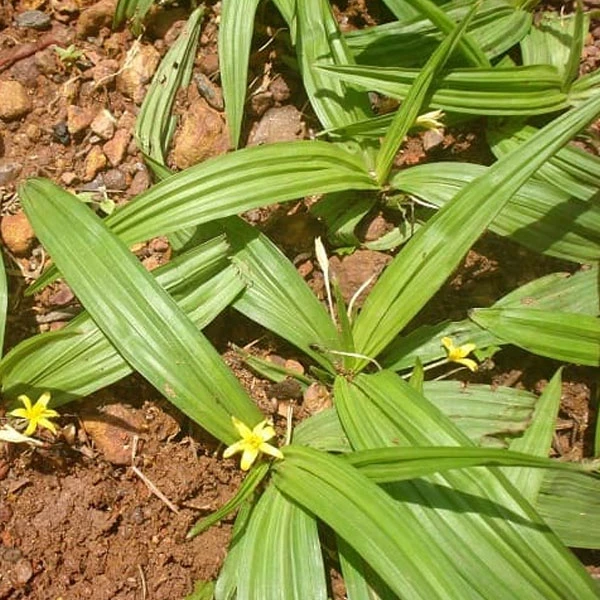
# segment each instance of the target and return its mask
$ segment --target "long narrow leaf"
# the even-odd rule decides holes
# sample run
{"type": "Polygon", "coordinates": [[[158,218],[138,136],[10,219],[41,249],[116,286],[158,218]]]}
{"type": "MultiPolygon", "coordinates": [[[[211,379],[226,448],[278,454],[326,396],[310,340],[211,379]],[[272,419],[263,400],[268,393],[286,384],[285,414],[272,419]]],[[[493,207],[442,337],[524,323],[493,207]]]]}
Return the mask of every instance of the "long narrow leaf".
{"type": "Polygon", "coordinates": [[[506,342],[514,344],[534,353],[559,360],[591,366],[600,366],[600,319],[584,315],[524,308],[493,308],[491,309],[475,309],[469,314],[472,320],[506,342]]]}
{"type": "MultiPolygon", "coordinates": [[[[595,584],[581,566],[553,534],[546,529],[540,518],[526,501],[498,470],[476,468],[448,472],[419,480],[386,485],[386,489],[397,501],[397,509],[406,523],[417,522],[425,539],[430,537],[428,553],[435,552],[439,570],[449,576],[449,570],[454,572],[453,581],[464,591],[449,593],[444,597],[471,597],[478,594],[486,598],[487,590],[494,589],[497,597],[544,598],[597,597],[595,584]],[[449,566],[443,562],[446,557],[451,557],[449,566]]],[[[336,380],[335,392],[336,406],[345,429],[355,449],[441,445],[470,447],[469,441],[456,427],[411,386],[392,373],[383,371],[374,375],[357,375],[350,384],[341,377],[336,380]]]]}
{"type": "Polygon", "coordinates": [[[430,219],[425,227],[421,228],[386,269],[368,297],[354,324],[354,335],[357,351],[368,356],[376,356],[416,314],[430,297],[435,293],[458,264],[467,251],[513,195],[537,169],[578,131],[589,123],[600,111],[600,97],[595,97],[553,121],[514,152],[498,161],[483,175],[466,186],[443,208],[430,219]]]}
{"type": "MultiPolygon", "coordinates": [[[[472,69],[456,69],[450,70],[436,82],[436,88],[428,101],[429,107],[454,112],[485,115],[527,115],[540,114],[562,110],[568,106],[568,97],[561,89],[561,80],[555,68],[544,65],[506,68],[472,69]]],[[[343,80],[369,90],[402,100],[406,98],[412,84],[418,76],[421,70],[379,67],[373,66],[346,66],[324,67],[319,68],[338,75],[343,80]]]]}
{"type": "MultiPolygon", "coordinates": [[[[0,363],[0,378],[3,396],[14,399],[20,394],[27,393],[31,387],[52,391],[52,401],[54,407],[88,395],[132,373],[132,368],[105,336],[88,314],[84,311],[60,331],[42,334],[24,340],[9,352],[0,363]]],[[[217,254],[228,246],[221,239],[221,243],[196,247],[194,251],[183,254],[153,273],[157,278],[158,283],[173,295],[179,305],[199,329],[204,328],[229,305],[242,290],[244,285],[237,268],[221,263],[225,256],[217,254]]]]}
{"type": "Polygon", "coordinates": [[[255,20],[255,15],[259,0],[224,0],[222,3],[218,42],[220,73],[231,145],[236,148],[239,143],[245,102],[248,62],[255,20]]]}
{"type": "Polygon", "coordinates": [[[232,244],[235,255],[232,259],[247,283],[246,291],[240,295],[234,306],[237,310],[298,347],[327,369],[332,370],[332,364],[329,359],[313,349],[313,345],[334,349],[339,347],[338,333],[331,319],[308,286],[291,264],[270,240],[240,219],[228,219],[222,224],[232,244]]]}
{"type": "Polygon", "coordinates": [[[190,16],[180,35],[162,60],[153,78],[137,118],[135,128],[135,136],[136,142],[141,151],[151,159],[150,166],[154,160],[164,165],[166,159],[167,152],[176,124],[176,119],[171,113],[177,92],[181,88],[187,86],[191,78],[195,55],[198,42],[201,23],[204,13],[204,6],[200,6],[190,16]]]}
{"type": "MultiPolygon", "coordinates": [[[[523,436],[512,441],[509,449],[519,452],[523,452],[544,458],[548,456],[555,430],[555,426],[561,399],[562,386],[561,371],[559,370],[547,385],[538,401],[532,422],[523,436]]],[[[509,469],[505,473],[507,477],[534,506],[537,501],[537,497],[544,478],[544,473],[538,470],[525,468],[509,469]]]]}
{"type": "Polygon", "coordinates": [[[45,180],[32,179],[20,188],[20,196],[25,210],[38,236],[50,253],[75,293],[98,325],[126,360],[174,404],[216,437],[227,443],[235,442],[237,435],[230,421],[231,414],[251,425],[259,421],[261,414],[211,345],[117,237],[78,199],[45,180]]]}
{"type": "MultiPolygon", "coordinates": [[[[600,259],[600,207],[594,203],[575,198],[551,184],[536,180],[537,173],[535,178],[530,179],[510,200],[489,226],[490,230],[505,236],[537,252],[577,262],[588,262],[600,259]]],[[[487,170],[484,166],[469,163],[437,162],[402,170],[393,179],[393,185],[399,189],[429,203],[440,207],[451,201],[455,194],[487,170]]]]}
{"type": "MultiPolygon", "coordinates": [[[[455,49],[476,11],[478,5],[474,3],[472,8],[461,22],[453,30],[440,45],[432,55],[425,66],[416,77],[414,82],[408,91],[405,99],[400,108],[394,117],[384,139],[376,160],[376,176],[381,185],[387,180],[396,152],[421,110],[435,78],[455,49]]],[[[418,0],[422,2],[427,2],[427,0],[418,0]]]]}
{"type": "Polygon", "coordinates": [[[327,590],[316,519],[297,504],[284,495],[274,486],[270,485],[261,497],[250,518],[243,538],[243,566],[238,575],[237,600],[308,600],[327,600],[327,590]]]}

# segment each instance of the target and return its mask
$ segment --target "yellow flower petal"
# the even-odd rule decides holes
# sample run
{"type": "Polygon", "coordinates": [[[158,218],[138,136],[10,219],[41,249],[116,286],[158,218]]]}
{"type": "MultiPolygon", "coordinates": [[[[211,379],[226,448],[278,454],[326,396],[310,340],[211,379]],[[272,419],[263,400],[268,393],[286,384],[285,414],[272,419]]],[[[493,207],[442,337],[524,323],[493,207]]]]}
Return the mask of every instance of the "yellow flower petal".
{"type": "Polygon", "coordinates": [[[45,428],[49,430],[53,433],[56,434],[57,431],[55,425],[45,417],[40,417],[37,423],[39,427],[41,427],[45,428]]]}
{"type": "Polygon", "coordinates": [[[238,419],[232,416],[232,420],[233,424],[240,435],[244,439],[251,435],[251,431],[248,426],[238,419]]]}
{"type": "Polygon", "coordinates": [[[31,411],[32,405],[31,401],[29,397],[25,395],[21,395],[17,397],[25,406],[25,410],[31,411]]]}
{"type": "Polygon", "coordinates": [[[239,440],[241,441],[236,442],[228,447],[227,447],[223,453],[223,457],[225,458],[229,458],[235,454],[243,450],[245,442],[243,440],[239,440]]]}
{"type": "Polygon", "coordinates": [[[13,410],[8,413],[11,417],[12,416],[19,418],[27,419],[29,415],[29,412],[24,408],[18,408],[13,410]]]}
{"type": "Polygon", "coordinates": [[[276,458],[283,459],[284,457],[283,453],[277,448],[267,443],[264,443],[259,446],[259,451],[263,453],[267,454],[276,458]]]}
{"type": "Polygon", "coordinates": [[[463,365],[473,372],[477,371],[478,369],[478,365],[474,360],[466,358],[461,358],[454,361],[456,362],[463,365]]]}
{"type": "Polygon", "coordinates": [[[247,471],[251,466],[254,462],[258,456],[259,452],[259,448],[250,447],[246,447],[243,453],[240,467],[243,471],[247,471]]]}

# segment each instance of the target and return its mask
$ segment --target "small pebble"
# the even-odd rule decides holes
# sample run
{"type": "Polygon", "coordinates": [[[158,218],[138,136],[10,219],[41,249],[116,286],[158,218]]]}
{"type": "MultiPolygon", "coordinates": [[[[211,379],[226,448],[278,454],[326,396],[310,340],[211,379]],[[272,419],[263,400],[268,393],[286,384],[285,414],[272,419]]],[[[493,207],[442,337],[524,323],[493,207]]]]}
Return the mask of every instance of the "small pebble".
{"type": "Polygon", "coordinates": [[[22,168],[22,166],[19,162],[4,160],[0,160],[0,186],[5,186],[15,180],[22,168]]]}
{"type": "Polygon", "coordinates": [[[53,127],[53,139],[58,142],[65,146],[70,143],[70,134],[68,130],[67,123],[63,121],[63,122],[56,123],[53,127]]]}
{"type": "Polygon", "coordinates": [[[28,10],[16,16],[16,23],[18,27],[26,28],[30,28],[38,30],[43,30],[49,28],[51,21],[50,16],[39,10],[28,10]]]}
{"type": "Polygon", "coordinates": [[[121,170],[117,169],[111,169],[104,173],[104,182],[107,189],[109,190],[124,191],[127,187],[127,182],[125,174],[121,170]]]}
{"type": "Polygon", "coordinates": [[[16,585],[21,586],[25,585],[33,576],[33,569],[30,561],[24,558],[16,563],[12,569],[11,578],[16,585]]]}
{"type": "Polygon", "coordinates": [[[0,226],[0,230],[4,243],[9,250],[17,256],[22,256],[27,254],[33,245],[35,238],[35,234],[26,216],[23,212],[19,212],[13,215],[7,215],[3,217],[0,226]]]}

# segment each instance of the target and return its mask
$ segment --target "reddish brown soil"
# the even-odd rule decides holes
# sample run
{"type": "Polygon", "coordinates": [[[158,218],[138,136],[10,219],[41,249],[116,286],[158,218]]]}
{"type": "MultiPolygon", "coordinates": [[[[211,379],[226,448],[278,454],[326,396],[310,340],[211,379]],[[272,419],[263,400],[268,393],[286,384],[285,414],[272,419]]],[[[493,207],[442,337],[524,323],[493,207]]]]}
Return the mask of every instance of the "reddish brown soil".
{"type": "MultiPolygon", "coordinates": [[[[43,450],[0,446],[0,600],[115,599],[179,600],[191,592],[194,581],[215,579],[225,555],[231,529],[230,519],[190,541],[184,538],[190,526],[200,517],[222,505],[237,490],[241,477],[235,460],[222,461],[218,445],[169,407],[141,378],[134,376],[87,401],[65,407],[58,441],[43,450]],[[150,490],[149,482],[177,509],[176,513],[150,490]]],[[[144,190],[151,181],[130,135],[140,106],[114,86],[114,75],[135,40],[125,28],[113,33],[102,21],[79,39],[75,35],[89,1],[0,0],[0,81],[16,80],[28,90],[32,107],[21,118],[0,122],[0,160],[17,165],[15,175],[0,187],[1,215],[19,213],[16,185],[31,175],[43,175],[76,192],[102,179],[116,205],[144,190]],[[91,149],[105,147],[87,128],[69,136],[63,134],[70,104],[95,114],[107,107],[126,136],[123,155],[89,175],[91,149]],[[15,27],[14,17],[28,9],[39,9],[51,16],[51,28],[44,31],[15,27]],[[86,53],[83,60],[71,66],[62,64],[48,44],[52,39],[64,47],[74,43],[86,53]]],[[[424,322],[463,317],[473,305],[485,306],[509,290],[542,274],[574,267],[536,256],[491,234],[483,238],[439,295],[418,318],[424,322]]],[[[31,300],[23,297],[24,287],[38,276],[45,259],[34,239],[21,253],[4,248],[10,286],[10,307],[6,350],[35,332],[60,329],[79,308],[65,284],[56,284],[31,300]]],[[[597,383],[591,370],[569,367],[564,373],[562,408],[554,446],[555,453],[574,460],[591,454],[591,427],[595,420],[597,383]]],[[[242,346],[259,339],[253,350],[263,356],[274,352],[286,359],[299,359],[294,350],[243,319],[228,314],[209,327],[209,335],[262,409],[278,418],[271,397],[279,392],[247,370],[227,347],[232,343],[242,346]]],[[[319,227],[308,215],[305,203],[270,211],[254,211],[249,217],[280,243],[318,294],[322,292],[322,280],[312,260],[312,240],[319,227]]],[[[265,94],[258,90],[249,106],[248,133],[267,108],[293,104],[304,113],[307,129],[314,123],[306,111],[298,80],[277,61],[278,45],[252,56],[254,88],[274,80],[286,84],[265,94]]],[[[474,380],[540,391],[559,365],[512,349],[499,352],[489,370],[479,371],[474,380]]],[[[187,11],[179,9],[155,17],[144,40],[163,56],[180,28],[187,11]]],[[[486,158],[476,130],[456,130],[447,134],[437,155],[486,158]]],[[[207,11],[196,67],[218,83],[214,7],[207,11]]],[[[336,14],[345,28],[368,26],[385,14],[376,9],[367,12],[364,0],[337,2],[336,14]]],[[[155,240],[135,250],[149,269],[169,259],[170,250],[164,240],[155,240]]],[[[584,53],[583,70],[593,70],[600,51],[600,27],[595,28],[584,53]]],[[[413,138],[406,147],[401,161],[409,165],[428,157],[419,138],[413,138]]],[[[199,97],[192,88],[179,96],[177,110],[182,114],[199,97]]],[[[597,556],[589,552],[581,558],[587,564],[598,564],[597,556]]],[[[338,581],[336,597],[343,598],[343,587],[338,581]]],[[[263,42],[273,30],[262,27],[263,42]]]]}

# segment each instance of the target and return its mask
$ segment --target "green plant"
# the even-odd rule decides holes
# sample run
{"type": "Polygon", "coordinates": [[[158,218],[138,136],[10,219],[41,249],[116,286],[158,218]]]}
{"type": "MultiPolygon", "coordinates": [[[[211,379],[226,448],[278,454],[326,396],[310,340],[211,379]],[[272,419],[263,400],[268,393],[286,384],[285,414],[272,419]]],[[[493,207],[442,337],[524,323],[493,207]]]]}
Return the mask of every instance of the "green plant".
{"type": "MultiPolygon", "coordinates": [[[[600,114],[600,98],[590,86],[585,99],[571,96],[572,67],[560,76],[545,65],[534,72],[553,73],[534,90],[535,102],[526,104],[526,81],[517,67],[508,74],[489,68],[490,50],[474,32],[481,31],[474,4],[457,2],[442,9],[425,0],[411,3],[410,15],[423,14],[446,36],[426,64],[410,75],[402,106],[390,119],[380,146],[369,131],[370,109],[366,93],[355,87],[359,74],[352,55],[373,57],[378,44],[387,48],[399,35],[399,25],[372,33],[358,52],[357,35],[344,40],[325,0],[279,1],[275,3],[288,21],[309,99],[324,128],[336,132],[336,142],[306,141],[238,150],[171,176],[164,163],[173,90],[186,79],[173,79],[166,102],[151,93],[142,111],[155,119],[139,119],[138,140],[149,140],[158,122],[163,134],[145,151],[160,182],[102,221],[74,197],[46,180],[32,179],[20,189],[21,201],[38,235],[87,311],[63,331],[26,340],[0,362],[3,394],[10,399],[31,388],[52,390],[55,407],[137,370],[176,406],[225,444],[240,444],[231,416],[251,433],[264,419],[199,329],[228,304],[298,347],[314,365],[305,383],[317,379],[332,387],[335,408],[305,421],[293,431],[292,443],[280,448],[284,460],[256,462],[233,501],[191,530],[194,535],[239,506],[231,549],[215,589],[215,598],[327,598],[327,586],[318,528],[319,519],[333,529],[338,559],[350,597],[454,598],[487,597],[492,589],[498,598],[597,598],[597,586],[563,544],[558,515],[569,508],[558,492],[545,505],[541,491],[554,475],[531,475],[535,467],[554,467],[557,476],[580,477],[583,498],[590,499],[600,484],[574,467],[546,460],[560,397],[560,372],[539,399],[531,426],[526,426],[530,410],[517,420],[526,431],[506,448],[480,448],[483,434],[448,416],[438,404],[448,382],[424,382],[424,368],[448,357],[441,339],[483,348],[512,343],[545,356],[595,366],[600,364],[600,338],[597,266],[570,277],[546,277],[518,289],[488,308],[474,310],[466,321],[427,325],[403,336],[402,331],[441,286],[479,236],[489,227],[570,260],[580,260],[575,240],[583,239],[587,259],[598,260],[597,237],[573,222],[566,233],[548,218],[558,203],[583,201],[587,219],[598,218],[591,202],[570,192],[567,142],[600,114]],[[267,238],[235,215],[246,210],[311,194],[335,194],[334,203],[356,189],[381,195],[404,190],[442,208],[423,221],[376,283],[359,313],[348,311],[333,281],[330,314],[317,300],[291,264],[267,238]],[[523,127],[505,143],[492,167],[442,169],[431,185],[424,166],[393,172],[392,160],[414,122],[455,76],[444,67],[452,57],[474,66],[470,114],[489,114],[479,100],[489,86],[495,95],[510,80],[521,115],[547,112],[538,99],[549,94],[552,112],[574,106],[535,132],[523,127]],[[130,244],[159,235],[178,234],[179,257],[154,275],[147,273],[127,249],[130,244]],[[519,199],[524,193],[534,207],[524,222],[519,199]],[[549,169],[562,173],[560,184],[548,183],[549,169]],[[91,355],[103,368],[81,369],[91,355]],[[551,223],[541,230],[533,227],[542,217],[551,223]],[[409,383],[395,372],[413,372],[409,383]]],[[[238,140],[245,77],[231,76],[244,72],[257,1],[235,4],[225,1],[220,42],[223,80],[234,140],[238,140]]],[[[491,404],[512,393],[473,388],[486,410],[486,434],[507,433],[491,404]]],[[[498,28],[511,26],[513,45],[515,19],[529,23],[529,14],[499,2],[505,16],[498,28]]],[[[572,58],[583,34],[582,18],[577,17],[570,43],[572,58]]],[[[192,35],[173,51],[191,61],[192,35]]],[[[403,4],[390,1],[388,5],[406,20],[403,4]]],[[[484,3],[483,13],[497,16],[496,4],[484,3]]],[[[274,378],[284,374],[254,361],[274,378]]],[[[466,105],[449,91],[453,107],[466,105]]],[[[584,538],[597,548],[598,535],[584,538]]],[[[37,288],[57,273],[44,276],[37,288]]]]}

